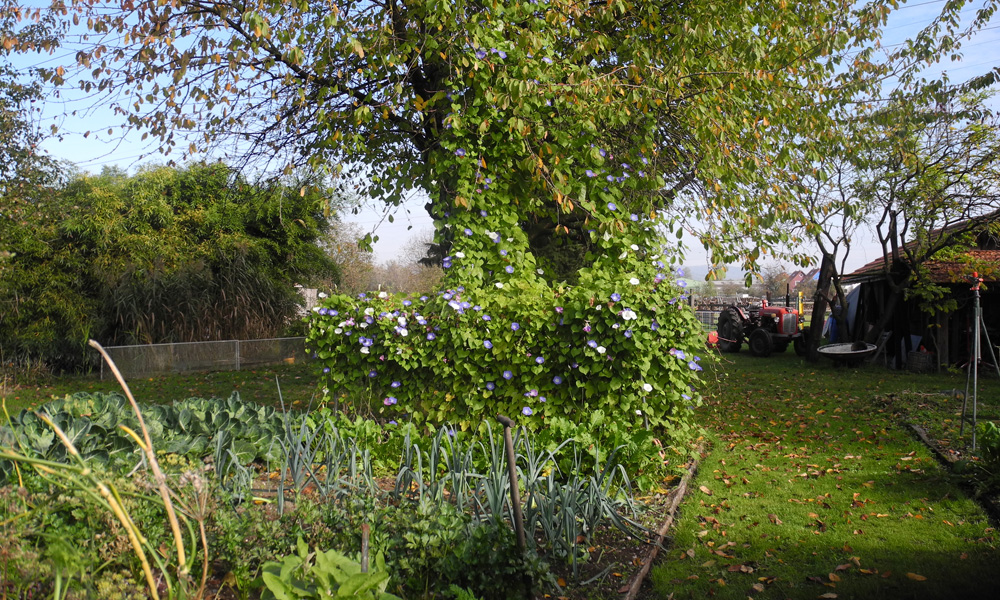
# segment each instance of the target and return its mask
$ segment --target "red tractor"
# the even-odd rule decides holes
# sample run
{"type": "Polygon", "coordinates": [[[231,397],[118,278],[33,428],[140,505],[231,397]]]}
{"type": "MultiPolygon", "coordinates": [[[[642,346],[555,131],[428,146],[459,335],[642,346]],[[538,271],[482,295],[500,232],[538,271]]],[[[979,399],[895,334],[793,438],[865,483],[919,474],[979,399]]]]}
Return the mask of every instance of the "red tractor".
{"type": "Polygon", "coordinates": [[[767,300],[762,300],[759,307],[743,307],[734,305],[726,308],[719,315],[717,330],[719,348],[724,352],[739,352],[744,342],[748,343],[751,355],[763,357],[769,356],[773,352],[784,352],[791,343],[797,354],[801,356],[805,354],[805,334],[807,329],[803,329],[797,309],[779,306],[769,306],[767,300]]]}

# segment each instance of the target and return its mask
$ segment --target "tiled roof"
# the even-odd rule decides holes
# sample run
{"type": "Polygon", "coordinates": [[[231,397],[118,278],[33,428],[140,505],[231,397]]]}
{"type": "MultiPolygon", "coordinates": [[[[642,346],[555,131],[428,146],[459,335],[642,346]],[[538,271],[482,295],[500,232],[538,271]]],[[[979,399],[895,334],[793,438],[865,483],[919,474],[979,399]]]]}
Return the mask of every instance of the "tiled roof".
{"type": "MultiPolygon", "coordinates": [[[[968,267],[957,261],[931,261],[925,264],[929,272],[931,280],[936,283],[950,283],[959,281],[964,275],[968,267]]],[[[883,278],[883,259],[879,258],[863,266],[842,278],[843,283],[858,283],[865,281],[877,280],[883,278]]],[[[1000,280],[1000,250],[970,250],[965,254],[972,258],[993,264],[998,265],[998,269],[991,274],[986,274],[984,280],[994,282],[1000,280]]]]}

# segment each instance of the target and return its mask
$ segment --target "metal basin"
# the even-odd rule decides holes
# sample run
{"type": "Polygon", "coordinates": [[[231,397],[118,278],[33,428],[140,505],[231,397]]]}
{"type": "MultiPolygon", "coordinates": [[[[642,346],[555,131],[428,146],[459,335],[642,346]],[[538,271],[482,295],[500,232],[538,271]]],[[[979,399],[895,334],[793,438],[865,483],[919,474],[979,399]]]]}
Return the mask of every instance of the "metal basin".
{"type": "Polygon", "coordinates": [[[859,365],[866,359],[872,356],[877,350],[877,345],[870,343],[857,342],[853,343],[847,343],[829,344],[816,349],[821,355],[831,359],[838,364],[859,365]]]}

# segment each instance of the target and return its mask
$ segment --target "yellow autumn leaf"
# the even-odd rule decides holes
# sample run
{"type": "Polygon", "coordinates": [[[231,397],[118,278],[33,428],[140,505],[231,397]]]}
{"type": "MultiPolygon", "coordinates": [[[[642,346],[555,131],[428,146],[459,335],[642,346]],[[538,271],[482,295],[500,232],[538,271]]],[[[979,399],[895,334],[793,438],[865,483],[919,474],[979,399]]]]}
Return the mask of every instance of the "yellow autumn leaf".
{"type": "Polygon", "coordinates": [[[906,576],[910,579],[916,581],[926,581],[927,578],[924,576],[910,572],[906,576]]]}

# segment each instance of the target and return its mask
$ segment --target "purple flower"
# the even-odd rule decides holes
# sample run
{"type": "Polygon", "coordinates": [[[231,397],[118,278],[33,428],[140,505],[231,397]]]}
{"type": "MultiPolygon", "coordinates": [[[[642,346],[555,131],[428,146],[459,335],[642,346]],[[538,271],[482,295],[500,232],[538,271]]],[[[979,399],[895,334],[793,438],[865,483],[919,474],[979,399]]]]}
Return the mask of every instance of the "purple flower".
{"type": "Polygon", "coordinates": [[[459,148],[455,150],[454,154],[459,157],[463,157],[466,155],[466,151],[462,148],[459,148]]]}
{"type": "Polygon", "coordinates": [[[603,149],[600,149],[598,150],[601,157],[605,157],[607,156],[607,152],[603,149]]]}
{"type": "Polygon", "coordinates": [[[685,360],[686,356],[684,352],[682,350],[678,350],[674,348],[672,348],[669,352],[670,355],[678,358],[682,360],[685,360]]]}
{"type": "Polygon", "coordinates": [[[527,406],[524,406],[521,411],[524,416],[530,416],[534,413],[533,412],[531,408],[527,406]]]}
{"type": "Polygon", "coordinates": [[[509,274],[512,274],[514,271],[514,267],[510,265],[509,265],[505,267],[505,271],[509,274]]]}
{"type": "Polygon", "coordinates": [[[520,327],[519,323],[515,322],[514,322],[512,323],[511,324],[511,329],[514,331],[516,331],[520,329],[520,327]]]}
{"type": "Polygon", "coordinates": [[[584,332],[589,333],[591,332],[591,326],[588,321],[584,326],[583,329],[584,332]]]}
{"type": "Polygon", "coordinates": [[[651,329],[655,331],[656,330],[658,330],[659,326],[656,320],[653,320],[651,324],[651,329]]]}
{"type": "Polygon", "coordinates": [[[324,367],[323,372],[324,374],[332,372],[330,371],[332,370],[328,367],[324,367]]]}
{"type": "Polygon", "coordinates": [[[505,370],[502,375],[505,380],[509,380],[513,378],[513,373],[509,370],[505,370]]]}
{"type": "Polygon", "coordinates": [[[546,397],[542,396],[539,396],[539,401],[543,403],[546,402],[546,397]]]}
{"type": "Polygon", "coordinates": [[[631,329],[627,329],[624,333],[624,336],[627,338],[631,338],[633,334],[632,330],[631,329]]]}
{"type": "Polygon", "coordinates": [[[596,173],[593,171],[589,169],[585,171],[586,176],[591,178],[596,176],[596,173]]]}
{"type": "Polygon", "coordinates": [[[548,57],[543,57],[541,60],[546,63],[548,64],[552,64],[552,59],[548,57]]]}
{"type": "Polygon", "coordinates": [[[540,356],[537,356],[535,360],[536,364],[542,365],[545,361],[544,357],[540,356]]]}
{"type": "MultiPolygon", "coordinates": [[[[482,217],[486,217],[488,214],[486,210],[482,210],[481,209],[480,214],[482,217]]],[[[491,181],[488,177],[487,179],[487,183],[489,183],[491,181]]]]}
{"type": "Polygon", "coordinates": [[[401,387],[401,382],[397,381],[392,381],[390,385],[390,387],[394,388],[398,388],[401,387]]]}
{"type": "Polygon", "coordinates": [[[688,365],[691,370],[696,371],[701,371],[703,370],[701,366],[696,362],[692,360],[692,361],[688,362],[688,365]]]}
{"type": "Polygon", "coordinates": [[[478,50],[475,54],[475,56],[479,59],[483,59],[486,57],[487,53],[483,50],[478,50]]]}
{"type": "Polygon", "coordinates": [[[596,348],[598,345],[598,343],[594,340],[588,340],[587,343],[588,346],[592,348],[596,348]]]}
{"type": "Polygon", "coordinates": [[[622,299],[621,298],[620,294],[616,292],[617,293],[612,293],[610,297],[611,301],[616,302],[620,301],[622,299]]]}
{"type": "Polygon", "coordinates": [[[553,384],[558,385],[562,383],[563,382],[563,378],[561,376],[555,375],[552,380],[553,384]]]}
{"type": "Polygon", "coordinates": [[[395,397],[389,396],[390,397],[386,397],[383,401],[384,405],[389,406],[393,405],[397,403],[397,399],[395,397]]]}
{"type": "Polygon", "coordinates": [[[487,339],[488,340],[484,340],[483,344],[486,349],[492,349],[493,347],[493,345],[491,341],[487,339]]]}
{"type": "Polygon", "coordinates": [[[634,222],[637,222],[639,219],[638,215],[634,213],[630,215],[630,220],[634,222]]]}
{"type": "Polygon", "coordinates": [[[485,314],[482,316],[482,320],[487,321],[491,321],[491,316],[487,314],[485,314]]]}
{"type": "Polygon", "coordinates": [[[471,236],[473,235],[473,231],[469,228],[465,228],[464,230],[464,234],[467,236],[471,236]]]}
{"type": "Polygon", "coordinates": [[[564,308],[560,306],[556,306],[555,308],[555,312],[560,313],[560,314],[563,313],[564,308]]]}
{"type": "Polygon", "coordinates": [[[431,332],[426,335],[426,339],[429,341],[433,341],[436,337],[437,336],[433,333],[431,332]]]}
{"type": "Polygon", "coordinates": [[[618,210],[618,206],[613,202],[608,202],[608,210],[618,210]]]}
{"type": "Polygon", "coordinates": [[[375,370],[371,370],[368,375],[370,379],[371,378],[375,378],[377,375],[377,371],[375,370]]]}
{"type": "Polygon", "coordinates": [[[506,256],[508,253],[508,251],[504,249],[501,249],[499,253],[500,253],[501,256],[506,256]]]}
{"type": "Polygon", "coordinates": [[[486,383],[486,388],[491,391],[495,389],[495,383],[492,381],[490,381],[486,383]]]}
{"type": "Polygon", "coordinates": [[[507,57],[506,53],[504,51],[493,48],[491,51],[496,54],[502,59],[506,59],[507,57]]]}

